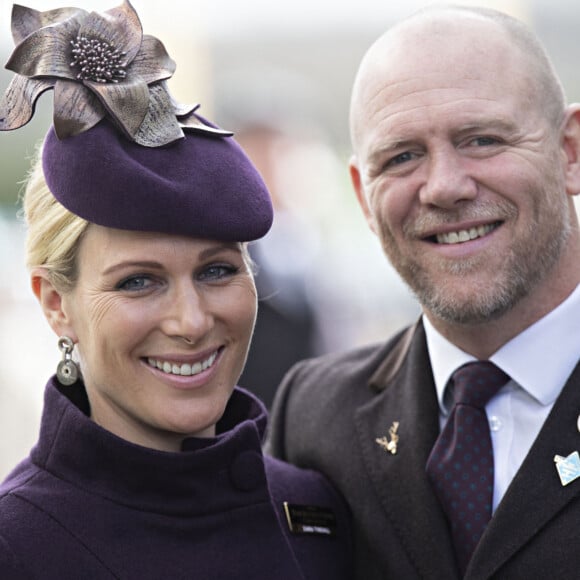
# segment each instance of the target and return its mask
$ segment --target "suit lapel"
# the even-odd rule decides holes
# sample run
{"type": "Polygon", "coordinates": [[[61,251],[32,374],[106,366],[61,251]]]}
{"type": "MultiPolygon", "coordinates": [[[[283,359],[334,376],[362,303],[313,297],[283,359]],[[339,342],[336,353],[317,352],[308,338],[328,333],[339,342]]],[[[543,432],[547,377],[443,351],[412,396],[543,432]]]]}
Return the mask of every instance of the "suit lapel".
{"type": "Polygon", "coordinates": [[[419,324],[402,339],[400,348],[393,353],[371,381],[378,395],[358,410],[355,418],[363,459],[384,511],[420,575],[426,578],[451,580],[456,577],[452,546],[444,516],[426,477],[425,466],[430,451],[439,432],[437,401],[427,351],[423,327],[419,324]],[[397,454],[392,454],[377,443],[376,439],[385,436],[389,439],[389,428],[398,421],[398,435],[397,454]]]}
{"type": "Polygon", "coordinates": [[[477,571],[476,578],[488,578],[496,571],[575,498],[580,495],[580,478],[564,487],[561,483],[557,472],[554,460],[555,455],[567,456],[574,451],[580,451],[580,435],[577,424],[580,407],[580,363],[564,387],[536,440],[498,507],[473,557],[467,576],[471,570],[477,571]]]}

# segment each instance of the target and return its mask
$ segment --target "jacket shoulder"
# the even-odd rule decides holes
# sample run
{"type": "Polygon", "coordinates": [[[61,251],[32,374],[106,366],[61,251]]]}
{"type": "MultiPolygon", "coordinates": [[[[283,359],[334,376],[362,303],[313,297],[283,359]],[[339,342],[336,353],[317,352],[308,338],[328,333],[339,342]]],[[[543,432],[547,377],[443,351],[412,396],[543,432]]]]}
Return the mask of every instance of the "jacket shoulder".
{"type": "Polygon", "coordinates": [[[325,391],[335,396],[342,390],[347,389],[352,395],[352,386],[366,387],[374,374],[398,350],[402,347],[407,338],[412,336],[415,328],[413,325],[402,330],[385,343],[375,344],[357,348],[349,351],[333,353],[310,359],[297,363],[287,374],[281,386],[282,393],[286,390],[298,390],[305,392],[312,389],[316,390],[318,398],[325,391]]]}
{"type": "Polygon", "coordinates": [[[271,412],[266,448],[267,452],[283,459],[289,459],[289,440],[300,440],[306,445],[308,440],[319,441],[322,433],[327,441],[338,441],[344,438],[345,421],[352,423],[350,412],[376,395],[372,388],[371,379],[380,372],[382,376],[389,372],[396,372],[405,358],[409,342],[415,335],[416,324],[404,329],[387,342],[379,345],[371,345],[344,352],[330,354],[300,362],[289,371],[278,389],[271,412]]]}

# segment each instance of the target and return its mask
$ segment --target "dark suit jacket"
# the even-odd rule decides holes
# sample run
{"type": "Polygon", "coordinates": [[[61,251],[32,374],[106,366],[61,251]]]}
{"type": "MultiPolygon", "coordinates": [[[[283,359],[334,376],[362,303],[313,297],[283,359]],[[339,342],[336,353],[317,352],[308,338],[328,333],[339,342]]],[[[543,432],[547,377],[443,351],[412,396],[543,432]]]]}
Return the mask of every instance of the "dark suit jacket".
{"type": "MultiPolygon", "coordinates": [[[[354,517],[357,578],[361,580],[410,580],[418,578],[448,580],[457,578],[450,536],[443,513],[425,475],[425,464],[439,431],[437,402],[423,326],[420,322],[382,346],[364,348],[344,354],[334,354],[301,363],[293,368],[279,389],[272,415],[268,451],[279,457],[302,466],[318,469],[334,481],[349,503],[354,517]],[[397,453],[393,455],[377,444],[376,439],[387,435],[394,422],[399,422],[397,453]]],[[[577,420],[580,410],[580,365],[576,366],[538,437],[495,513],[471,561],[465,576],[468,580],[493,579],[519,580],[580,578],[580,479],[562,487],[554,462],[555,454],[566,456],[580,448],[577,420]]]]}

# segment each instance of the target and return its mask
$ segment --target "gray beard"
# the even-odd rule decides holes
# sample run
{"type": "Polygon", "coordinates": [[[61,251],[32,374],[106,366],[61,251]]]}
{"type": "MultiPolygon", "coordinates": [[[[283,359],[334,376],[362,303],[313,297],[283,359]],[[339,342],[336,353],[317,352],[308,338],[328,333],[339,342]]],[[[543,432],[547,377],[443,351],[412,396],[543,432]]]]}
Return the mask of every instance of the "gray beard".
{"type": "MultiPolygon", "coordinates": [[[[487,287],[482,288],[466,297],[446,288],[445,284],[439,286],[433,283],[430,277],[417,263],[404,260],[390,260],[421,305],[434,316],[449,323],[465,325],[475,325],[497,319],[510,310],[548,276],[557,263],[571,233],[570,217],[562,207],[564,215],[560,216],[558,229],[540,243],[542,251],[533,252],[527,245],[530,239],[534,238],[537,223],[530,224],[527,236],[516,245],[505,258],[504,265],[487,287]]],[[[447,273],[457,279],[478,267],[476,258],[457,263],[448,268],[447,273]]],[[[388,247],[388,243],[383,243],[384,252],[392,259],[392,249],[388,247]]]]}

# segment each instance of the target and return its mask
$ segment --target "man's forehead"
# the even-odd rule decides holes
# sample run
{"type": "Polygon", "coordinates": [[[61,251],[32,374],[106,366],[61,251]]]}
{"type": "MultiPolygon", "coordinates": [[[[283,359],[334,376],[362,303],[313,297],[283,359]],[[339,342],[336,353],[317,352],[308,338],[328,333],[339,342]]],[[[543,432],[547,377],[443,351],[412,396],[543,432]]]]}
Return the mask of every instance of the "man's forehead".
{"type": "Polygon", "coordinates": [[[413,98],[419,91],[442,90],[446,92],[463,90],[489,92],[494,88],[517,93],[534,84],[526,82],[534,75],[529,57],[522,51],[519,43],[514,41],[505,26],[489,17],[468,11],[450,8],[427,10],[396,25],[375,42],[363,59],[353,90],[351,105],[351,132],[354,145],[359,133],[373,111],[373,107],[382,108],[394,98],[413,98]],[[518,71],[517,77],[508,71],[518,71]]]}
{"type": "Polygon", "coordinates": [[[411,92],[416,84],[423,89],[431,87],[450,88],[471,87],[474,81],[499,85],[505,85],[504,89],[513,89],[515,80],[509,70],[518,72],[519,81],[535,76],[532,63],[519,44],[513,40],[505,27],[489,18],[467,12],[448,10],[429,12],[398,25],[375,43],[363,60],[353,90],[353,113],[359,105],[366,110],[378,93],[385,97],[392,87],[398,95],[402,89],[411,92]]]}
{"type": "Polygon", "coordinates": [[[415,16],[396,25],[388,31],[372,46],[367,55],[370,62],[378,62],[395,63],[406,55],[411,55],[415,54],[425,56],[434,55],[434,50],[449,56],[455,53],[460,53],[465,45],[469,46],[480,45],[488,49],[490,45],[490,37],[495,42],[510,44],[507,34],[504,28],[491,19],[469,12],[449,10],[440,11],[431,11],[415,16]]]}

